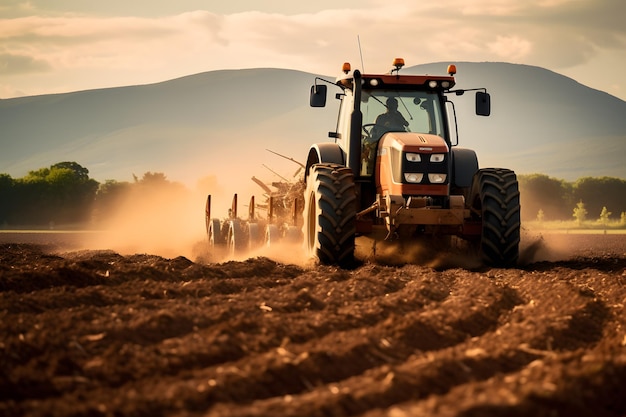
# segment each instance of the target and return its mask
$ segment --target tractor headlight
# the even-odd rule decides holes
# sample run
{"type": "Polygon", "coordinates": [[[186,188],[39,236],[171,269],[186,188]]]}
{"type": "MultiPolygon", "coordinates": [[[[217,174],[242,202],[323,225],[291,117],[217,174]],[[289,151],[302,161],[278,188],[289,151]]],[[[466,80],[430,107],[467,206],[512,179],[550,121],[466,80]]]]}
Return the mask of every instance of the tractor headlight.
{"type": "Polygon", "coordinates": [[[423,179],[424,174],[422,173],[405,173],[404,176],[406,181],[410,183],[420,183],[423,179]]]}
{"type": "Polygon", "coordinates": [[[428,84],[430,88],[436,88],[437,86],[437,81],[433,80],[430,80],[428,84]]]}
{"type": "Polygon", "coordinates": [[[447,175],[446,174],[434,173],[429,173],[428,176],[429,182],[437,184],[444,183],[446,180],[447,175]]]}
{"type": "Polygon", "coordinates": [[[414,153],[406,153],[406,157],[407,161],[412,162],[421,162],[421,159],[420,154],[414,153]]]}
{"type": "Polygon", "coordinates": [[[445,155],[443,154],[431,154],[430,158],[430,162],[439,163],[444,161],[445,157],[445,155]]]}

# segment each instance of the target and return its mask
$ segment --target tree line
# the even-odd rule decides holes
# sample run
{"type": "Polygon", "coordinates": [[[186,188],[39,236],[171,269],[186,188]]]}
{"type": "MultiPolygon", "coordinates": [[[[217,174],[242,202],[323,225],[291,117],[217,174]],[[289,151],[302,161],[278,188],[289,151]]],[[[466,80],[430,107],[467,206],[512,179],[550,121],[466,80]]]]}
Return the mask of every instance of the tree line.
{"type": "Polygon", "coordinates": [[[82,227],[89,225],[97,225],[106,220],[107,214],[113,212],[115,207],[130,197],[138,198],[157,189],[184,193],[184,187],[180,184],[169,181],[163,173],[146,172],[141,178],[134,176],[134,182],[122,182],[111,180],[101,183],[89,177],[88,169],[75,162],[60,162],[49,167],[31,171],[25,177],[13,179],[9,174],[0,174],[0,228],[39,227],[73,226],[82,227]]]}
{"type": "Polygon", "coordinates": [[[590,219],[601,219],[608,221],[613,214],[613,220],[619,220],[626,211],[626,180],[612,177],[583,177],[573,182],[569,182],[542,174],[531,174],[529,175],[518,175],[520,194],[522,220],[535,220],[539,217],[543,220],[575,220],[580,221],[581,214],[590,219]]]}
{"type": "MultiPolygon", "coordinates": [[[[89,177],[88,169],[75,162],[60,162],[49,167],[31,171],[25,177],[13,179],[9,174],[0,174],[0,228],[31,226],[76,225],[94,224],[104,219],[121,200],[132,194],[137,196],[155,189],[165,190],[181,195],[186,191],[181,184],[168,181],[164,174],[147,172],[140,178],[134,176],[134,182],[122,182],[111,180],[101,183],[89,177]]],[[[518,175],[521,198],[522,220],[580,220],[582,213],[590,219],[615,220],[626,218],[626,180],[610,177],[583,177],[574,182],[569,182],[542,174],[518,175]]]]}
{"type": "Polygon", "coordinates": [[[21,225],[38,225],[58,223],[81,223],[88,219],[94,199],[99,187],[99,183],[88,176],[89,170],[74,162],[60,162],[49,167],[31,171],[23,178],[13,179],[9,174],[0,174],[0,226],[21,225]]]}

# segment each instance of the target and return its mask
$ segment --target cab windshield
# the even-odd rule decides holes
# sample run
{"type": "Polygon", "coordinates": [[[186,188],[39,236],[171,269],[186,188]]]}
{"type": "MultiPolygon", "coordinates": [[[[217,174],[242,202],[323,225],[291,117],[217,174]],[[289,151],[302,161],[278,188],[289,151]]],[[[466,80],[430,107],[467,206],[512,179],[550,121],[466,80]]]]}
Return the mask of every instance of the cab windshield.
{"type": "MultiPolygon", "coordinates": [[[[444,137],[442,118],[438,94],[421,91],[382,90],[362,90],[361,109],[363,116],[363,126],[369,125],[372,135],[379,136],[389,131],[401,131],[433,134],[444,137]]],[[[381,139],[378,137],[373,140],[381,139]]]]}

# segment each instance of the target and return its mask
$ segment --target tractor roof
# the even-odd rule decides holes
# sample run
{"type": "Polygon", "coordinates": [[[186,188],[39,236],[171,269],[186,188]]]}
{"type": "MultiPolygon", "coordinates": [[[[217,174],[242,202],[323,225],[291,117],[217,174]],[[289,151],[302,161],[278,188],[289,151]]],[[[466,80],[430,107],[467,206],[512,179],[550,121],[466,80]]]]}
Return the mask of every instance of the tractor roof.
{"type": "MultiPolygon", "coordinates": [[[[447,90],[451,88],[455,85],[455,79],[453,75],[456,73],[456,68],[453,64],[448,67],[448,71],[450,75],[400,75],[399,70],[404,64],[403,60],[396,58],[394,62],[395,69],[385,74],[361,74],[363,90],[384,89],[421,90],[434,90],[436,89],[447,90]]],[[[336,84],[343,88],[352,89],[354,76],[349,63],[345,63],[343,67],[344,75],[337,78],[336,84]]]]}

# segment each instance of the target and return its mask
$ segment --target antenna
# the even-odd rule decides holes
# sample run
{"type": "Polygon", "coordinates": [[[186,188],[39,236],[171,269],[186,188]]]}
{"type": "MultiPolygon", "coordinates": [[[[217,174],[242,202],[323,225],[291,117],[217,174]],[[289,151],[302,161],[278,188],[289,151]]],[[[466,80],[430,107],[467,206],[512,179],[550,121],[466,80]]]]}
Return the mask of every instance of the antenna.
{"type": "Polygon", "coordinates": [[[361,48],[360,37],[361,36],[357,35],[357,39],[358,43],[359,51],[361,62],[361,67],[363,72],[365,72],[364,64],[363,61],[363,57],[361,48]]]}

